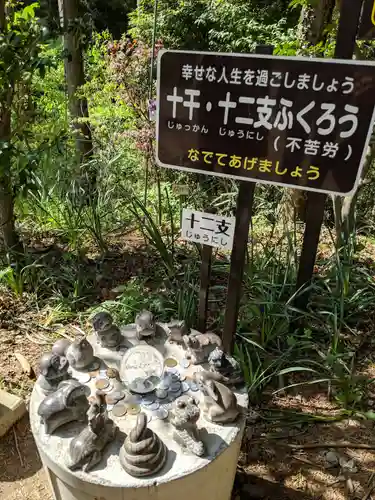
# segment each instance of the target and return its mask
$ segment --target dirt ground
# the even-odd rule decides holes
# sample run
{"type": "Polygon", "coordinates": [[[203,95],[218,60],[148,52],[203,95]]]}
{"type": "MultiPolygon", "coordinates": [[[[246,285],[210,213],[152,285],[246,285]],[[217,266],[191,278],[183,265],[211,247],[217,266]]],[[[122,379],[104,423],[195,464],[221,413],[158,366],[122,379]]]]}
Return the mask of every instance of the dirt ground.
{"type": "Polygon", "coordinates": [[[4,437],[0,439],[0,496],[1,500],[53,500],[49,490],[49,486],[40,460],[30,428],[27,415],[22,420],[9,431],[4,437]]]}

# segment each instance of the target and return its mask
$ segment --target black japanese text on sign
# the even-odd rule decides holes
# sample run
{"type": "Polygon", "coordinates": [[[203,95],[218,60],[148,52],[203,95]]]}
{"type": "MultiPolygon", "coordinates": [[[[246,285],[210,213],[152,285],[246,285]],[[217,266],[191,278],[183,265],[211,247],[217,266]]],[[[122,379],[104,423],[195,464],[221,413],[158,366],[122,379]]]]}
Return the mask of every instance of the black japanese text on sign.
{"type": "Polygon", "coordinates": [[[358,36],[362,39],[375,39],[375,0],[365,0],[363,6],[358,36]]]}
{"type": "Polygon", "coordinates": [[[159,54],[158,74],[157,162],[161,166],[252,181],[289,186],[328,193],[347,194],[356,188],[374,121],[375,93],[375,63],[299,58],[284,58],[260,55],[221,54],[183,51],[163,51],[159,54]]]}

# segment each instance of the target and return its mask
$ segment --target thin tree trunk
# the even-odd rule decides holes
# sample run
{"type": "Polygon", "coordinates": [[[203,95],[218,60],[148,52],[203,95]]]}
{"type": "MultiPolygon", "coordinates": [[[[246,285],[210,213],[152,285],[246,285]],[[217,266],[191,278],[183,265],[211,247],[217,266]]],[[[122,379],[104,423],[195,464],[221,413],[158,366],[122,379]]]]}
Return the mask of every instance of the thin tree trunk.
{"type": "MultiPolygon", "coordinates": [[[[343,197],[341,196],[332,196],[334,209],[336,238],[336,246],[338,249],[348,244],[350,238],[355,229],[356,207],[360,189],[365,182],[364,180],[375,160],[375,136],[373,135],[370,141],[361,175],[360,181],[356,190],[352,195],[343,197]]],[[[366,59],[357,45],[355,47],[355,58],[361,60],[366,59]]],[[[337,2],[337,7],[341,6],[339,0],[337,2]]]]}
{"type": "MultiPolygon", "coordinates": [[[[11,177],[11,161],[10,154],[4,149],[3,153],[0,157],[0,233],[2,237],[2,245],[6,251],[13,250],[20,250],[20,242],[15,228],[14,205],[14,200],[11,177]]],[[[6,143],[10,141],[11,133],[11,107],[13,99],[13,88],[10,86],[4,93],[3,102],[0,102],[0,141],[6,143]]],[[[6,29],[5,0],[0,0],[0,31],[5,33],[6,29]]]]}
{"type": "MultiPolygon", "coordinates": [[[[315,3],[314,7],[308,6],[303,7],[299,23],[298,32],[298,36],[300,43],[302,49],[309,47],[318,45],[320,42],[324,42],[326,37],[326,27],[331,22],[336,0],[319,0],[315,3]]],[[[305,222],[306,212],[306,206],[307,200],[306,193],[291,188],[289,198],[296,214],[301,221],[305,222]]]]}
{"type": "Polygon", "coordinates": [[[79,157],[81,163],[90,160],[93,150],[91,131],[88,122],[89,117],[87,100],[82,97],[77,97],[77,93],[85,83],[84,64],[82,50],[80,40],[80,33],[78,27],[79,13],[77,0],[59,0],[60,20],[63,20],[65,59],[65,67],[70,113],[76,133],[76,147],[79,157]]]}

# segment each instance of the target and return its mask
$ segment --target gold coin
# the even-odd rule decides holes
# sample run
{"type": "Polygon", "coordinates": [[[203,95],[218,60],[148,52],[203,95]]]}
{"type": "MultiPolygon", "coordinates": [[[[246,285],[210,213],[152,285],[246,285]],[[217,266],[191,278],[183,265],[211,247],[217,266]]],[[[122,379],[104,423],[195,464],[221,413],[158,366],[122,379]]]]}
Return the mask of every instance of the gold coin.
{"type": "Polygon", "coordinates": [[[117,370],[113,368],[110,368],[106,370],[106,374],[108,378],[115,378],[119,379],[119,374],[118,370],[117,370]]]}
{"type": "Polygon", "coordinates": [[[95,371],[88,372],[90,373],[88,374],[92,377],[90,378],[96,378],[99,374],[99,370],[95,371]]]}
{"type": "Polygon", "coordinates": [[[127,412],[131,415],[138,415],[136,414],[140,413],[140,405],[136,404],[127,404],[126,406],[127,412]]]}
{"type": "Polygon", "coordinates": [[[109,385],[109,380],[104,378],[101,378],[97,380],[95,386],[96,384],[96,388],[100,390],[106,389],[109,385]]]}
{"type": "Polygon", "coordinates": [[[166,359],[165,359],[164,363],[167,367],[171,368],[177,366],[178,363],[176,359],[172,358],[168,358],[166,359]]]}
{"type": "Polygon", "coordinates": [[[117,403],[112,409],[112,414],[117,417],[121,417],[125,415],[127,413],[128,409],[124,403],[117,403]]]}

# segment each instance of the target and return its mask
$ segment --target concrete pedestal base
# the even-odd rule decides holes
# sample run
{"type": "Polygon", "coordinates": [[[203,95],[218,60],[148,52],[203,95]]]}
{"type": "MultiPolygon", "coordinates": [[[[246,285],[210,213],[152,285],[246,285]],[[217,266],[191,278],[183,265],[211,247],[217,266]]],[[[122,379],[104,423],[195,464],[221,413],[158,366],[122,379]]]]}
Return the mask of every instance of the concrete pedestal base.
{"type": "Polygon", "coordinates": [[[55,500],[205,500],[230,500],[240,448],[242,433],[240,433],[232,444],[220,455],[206,466],[191,474],[169,482],[146,487],[121,488],[88,483],[80,479],[76,476],[54,463],[39,449],[40,455],[46,471],[55,500]]]}
{"type": "MultiPolygon", "coordinates": [[[[79,470],[72,472],[67,466],[70,442],[82,429],[84,424],[73,422],[56,430],[53,435],[46,435],[37,412],[39,405],[44,397],[35,386],[30,403],[30,418],[32,431],[54,495],[55,500],[230,500],[243,431],[248,402],[247,394],[245,388],[236,392],[237,401],[241,410],[241,415],[235,423],[220,425],[206,421],[202,414],[197,423],[201,438],[205,444],[206,452],[205,457],[198,457],[182,450],[173,438],[174,427],[166,420],[151,419],[148,425],[159,437],[168,449],[167,462],[160,472],[150,477],[136,478],[129,475],[120,464],[119,453],[125,438],[134,426],[137,416],[128,414],[123,418],[114,416],[110,410],[109,415],[120,429],[115,440],[106,447],[101,461],[89,474],[79,470]]],[[[97,356],[104,360],[106,365],[120,370],[121,360],[124,353],[101,348],[94,339],[89,338],[97,356]]],[[[170,345],[163,339],[154,343],[164,357],[173,356],[179,361],[184,358],[186,352],[179,346],[170,345]]],[[[123,332],[124,338],[129,344],[133,344],[133,328],[123,332]]],[[[202,367],[190,366],[182,372],[187,378],[191,377],[193,372],[202,367]]],[[[95,385],[92,379],[87,385],[95,393],[95,385]]],[[[201,400],[202,396],[199,391],[193,393],[194,398],[201,400]]],[[[142,407],[142,411],[151,416],[146,407],[142,407]]],[[[79,379],[81,374],[73,372],[73,376],[79,379]]]]}

